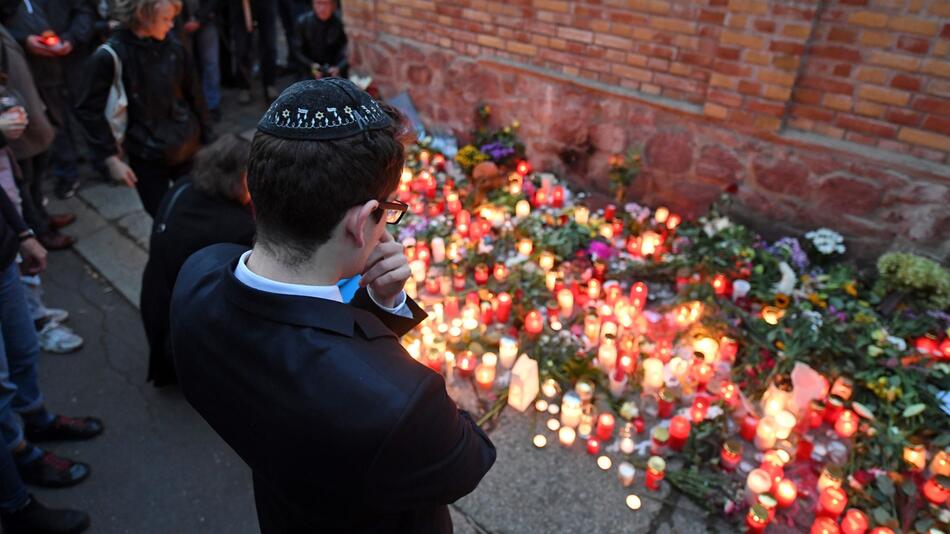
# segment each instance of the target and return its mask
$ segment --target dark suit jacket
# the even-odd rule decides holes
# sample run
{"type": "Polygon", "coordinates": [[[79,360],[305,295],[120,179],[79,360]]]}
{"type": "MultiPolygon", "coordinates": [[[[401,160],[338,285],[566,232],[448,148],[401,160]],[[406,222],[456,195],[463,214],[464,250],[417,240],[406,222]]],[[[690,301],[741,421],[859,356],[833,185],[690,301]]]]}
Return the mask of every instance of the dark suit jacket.
{"type": "Polygon", "coordinates": [[[187,399],[252,469],[260,526],[263,533],[345,532],[350,533],[448,533],[453,530],[446,505],[471,492],[495,461],[495,447],[466,412],[460,411],[447,394],[442,377],[412,359],[401,346],[398,339],[426,316],[410,299],[414,319],[399,317],[379,309],[362,289],[350,305],[322,299],[265,293],[245,286],[232,274],[245,247],[218,244],[194,254],[182,268],[172,297],[171,336],[180,385],[187,399]]]}

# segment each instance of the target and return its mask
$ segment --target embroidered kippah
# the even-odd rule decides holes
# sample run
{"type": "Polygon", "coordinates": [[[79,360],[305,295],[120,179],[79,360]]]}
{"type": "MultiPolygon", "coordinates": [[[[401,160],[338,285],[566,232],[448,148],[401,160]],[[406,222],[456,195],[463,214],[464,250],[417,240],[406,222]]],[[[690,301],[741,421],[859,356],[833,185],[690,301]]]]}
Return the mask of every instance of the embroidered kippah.
{"type": "Polygon", "coordinates": [[[296,83],[285,89],[271,105],[258,124],[258,131],[281,138],[296,140],[315,140],[319,141],[341,139],[391,126],[392,122],[376,100],[348,80],[339,77],[317,80],[308,80],[296,83]]]}

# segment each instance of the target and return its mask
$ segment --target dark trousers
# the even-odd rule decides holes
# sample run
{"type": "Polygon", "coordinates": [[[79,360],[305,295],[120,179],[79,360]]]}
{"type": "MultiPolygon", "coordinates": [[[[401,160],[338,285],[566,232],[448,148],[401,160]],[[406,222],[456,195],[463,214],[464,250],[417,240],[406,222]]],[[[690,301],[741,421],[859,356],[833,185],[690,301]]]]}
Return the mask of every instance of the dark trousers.
{"type": "Polygon", "coordinates": [[[277,5],[280,20],[284,33],[287,46],[287,57],[286,64],[287,68],[292,70],[297,68],[295,59],[291,51],[295,24],[297,17],[303,12],[302,7],[298,1],[294,0],[278,0],[277,5]]]}
{"type": "Polygon", "coordinates": [[[50,151],[52,160],[52,172],[60,187],[70,186],[79,180],[78,152],[75,145],[74,126],[77,120],[73,114],[73,99],[67,85],[42,87],[41,92],[53,122],[56,127],[56,134],[50,151]]]}
{"type": "Polygon", "coordinates": [[[22,210],[24,219],[28,226],[38,234],[43,234],[49,231],[49,215],[43,204],[42,182],[47,170],[49,161],[49,151],[33,157],[17,161],[21,171],[21,180],[17,183],[22,201],[22,210]]]}
{"type": "Polygon", "coordinates": [[[170,167],[159,161],[147,160],[130,155],[129,164],[137,178],[136,189],[145,210],[149,215],[155,218],[164,195],[170,188],[173,182],[177,181],[180,177],[188,173],[190,169],[190,163],[170,167]]]}
{"type": "MultiPolygon", "coordinates": [[[[265,87],[274,85],[276,78],[276,29],[277,7],[273,0],[252,0],[251,5],[253,17],[257,24],[262,82],[265,87]]],[[[236,7],[230,10],[230,19],[232,35],[234,42],[234,52],[236,63],[236,74],[239,87],[250,90],[251,85],[253,61],[252,56],[253,34],[246,31],[243,11],[238,2],[236,7]]]]}

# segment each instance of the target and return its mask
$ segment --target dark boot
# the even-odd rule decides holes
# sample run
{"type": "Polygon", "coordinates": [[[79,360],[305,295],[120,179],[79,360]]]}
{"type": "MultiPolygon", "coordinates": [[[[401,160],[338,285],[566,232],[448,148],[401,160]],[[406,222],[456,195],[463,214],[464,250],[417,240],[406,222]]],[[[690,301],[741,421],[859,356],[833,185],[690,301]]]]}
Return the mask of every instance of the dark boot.
{"type": "Polygon", "coordinates": [[[50,509],[46,507],[31,495],[28,504],[19,510],[12,512],[0,512],[0,522],[4,534],[70,534],[81,533],[90,527],[90,516],[84,512],[75,510],[50,509]]]}

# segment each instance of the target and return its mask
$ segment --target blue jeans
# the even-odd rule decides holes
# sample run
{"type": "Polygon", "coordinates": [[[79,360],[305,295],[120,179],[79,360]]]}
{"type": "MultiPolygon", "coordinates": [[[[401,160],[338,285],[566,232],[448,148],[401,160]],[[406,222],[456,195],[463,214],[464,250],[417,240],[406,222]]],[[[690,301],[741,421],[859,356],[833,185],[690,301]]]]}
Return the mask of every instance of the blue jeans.
{"type": "Polygon", "coordinates": [[[16,412],[30,412],[43,407],[43,399],[39,389],[37,371],[37,362],[40,348],[33,322],[27,307],[24,289],[15,261],[0,273],[0,363],[0,431],[5,447],[0,447],[0,481],[0,509],[14,509],[26,502],[26,491],[18,474],[12,458],[12,449],[23,440],[23,429],[16,412]]]}
{"type": "Polygon", "coordinates": [[[200,63],[203,94],[209,110],[219,109],[221,97],[220,80],[220,55],[219,36],[217,26],[213,22],[203,24],[194,37],[196,55],[200,63]]]}

